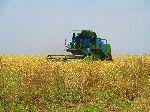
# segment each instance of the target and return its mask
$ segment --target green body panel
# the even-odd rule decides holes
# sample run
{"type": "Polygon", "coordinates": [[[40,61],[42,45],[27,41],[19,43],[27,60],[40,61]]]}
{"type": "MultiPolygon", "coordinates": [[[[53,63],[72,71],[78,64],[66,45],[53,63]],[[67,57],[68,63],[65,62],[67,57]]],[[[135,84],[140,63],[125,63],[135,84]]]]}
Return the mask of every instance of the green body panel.
{"type": "Polygon", "coordinates": [[[100,46],[98,45],[91,45],[91,47],[89,48],[94,49],[100,49],[100,46]]]}
{"type": "Polygon", "coordinates": [[[107,54],[111,54],[111,48],[110,44],[105,44],[104,47],[105,45],[106,52],[107,54]]]}
{"type": "Polygon", "coordinates": [[[76,45],[77,44],[73,42],[69,42],[71,43],[68,45],[68,48],[75,49],[76,45]]]}

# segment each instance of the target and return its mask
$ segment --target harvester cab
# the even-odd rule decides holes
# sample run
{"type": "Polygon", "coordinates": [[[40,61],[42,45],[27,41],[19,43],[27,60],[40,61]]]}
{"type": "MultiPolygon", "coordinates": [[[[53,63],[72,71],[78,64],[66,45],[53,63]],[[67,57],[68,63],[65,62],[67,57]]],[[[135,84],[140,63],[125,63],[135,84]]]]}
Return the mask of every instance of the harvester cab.
{"type": "Polygon", "coordinates": [[[74,55],[80,55],[81,57],[81,59],[88,60],[112,60],[111,49],[111,48],[110,44],[108,44],[106,39],[101,39],[103,38],[98,37],[96,33],[90,30],[73,30],[72,33],[72,38],[71,43],[70,41],[66,47],[66,51],[69,52],[70,52],[74,55]]]}
{"type": "Polygon", "coordinates": [[[71,36],[71,39],[68,44],[67,41],[69,39],[65,39],[65,49],[66,51],[71,53],[73,55],[48,55],[47,58],[48,59],[65,60],[64,61],[72,59],[71,60],[81,59],[86,60],[112,60],[111,49],[111,48],[110,44],[108,44],[106,39],[101,39],[103,38],[98,37],[96,33],[90,30],[74,30],[70,32],[71,36]]]}

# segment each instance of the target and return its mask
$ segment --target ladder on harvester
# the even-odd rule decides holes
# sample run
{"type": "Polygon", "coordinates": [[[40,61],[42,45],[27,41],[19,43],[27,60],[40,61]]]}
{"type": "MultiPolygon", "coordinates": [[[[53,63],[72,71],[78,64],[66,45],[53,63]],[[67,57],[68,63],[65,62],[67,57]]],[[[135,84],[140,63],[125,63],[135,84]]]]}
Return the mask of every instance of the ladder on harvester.
{"type": "Polygon", "coordinates": [[[106,57],[106,60],[112,60],[112,57],[110,56],[106,53],[104,53],[106,57]]]}

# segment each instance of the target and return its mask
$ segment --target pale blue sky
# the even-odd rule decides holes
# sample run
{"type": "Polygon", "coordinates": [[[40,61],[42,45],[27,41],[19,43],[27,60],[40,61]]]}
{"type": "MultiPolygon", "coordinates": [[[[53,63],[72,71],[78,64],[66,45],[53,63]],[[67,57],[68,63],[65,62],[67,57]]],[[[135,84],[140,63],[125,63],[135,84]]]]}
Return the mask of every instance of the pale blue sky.
{"type": "Polygon", "coordinates": [[[112,46],[112,54],[143,54],[145,53],[150,54],[150,0],[0,0],[0,54],[60,54],[64,53],[64,40],[67,36],[68,32],[74,29],[90,29],[96,31],[98,35],[103,37],[107,39],[112,46]]]}

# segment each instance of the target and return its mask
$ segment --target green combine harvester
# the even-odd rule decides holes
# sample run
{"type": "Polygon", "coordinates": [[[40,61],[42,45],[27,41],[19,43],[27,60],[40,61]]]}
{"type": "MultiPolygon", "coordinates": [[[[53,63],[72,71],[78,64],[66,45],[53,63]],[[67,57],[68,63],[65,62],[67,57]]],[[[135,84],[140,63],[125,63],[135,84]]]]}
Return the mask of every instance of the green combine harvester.
{"type": "Polygon", "coordinates": [[[72,55],[49,55],[48,54],[47,59],[52,60],[64,60],[62,61],[71,60],[76,60],[80,59],[87,60],[96,60],[94,61],[101,60],[112,60],[111,49],[111,48],[110,44],[108,44],[106,39],[101,39],[103,38],[98,37],[96,33],[90,30],[74,30],[71,32],[72,36],[72,40],[67,45],[67,43],[65,38],[65,43],[66,51],[72,53],[72,55]]]}

